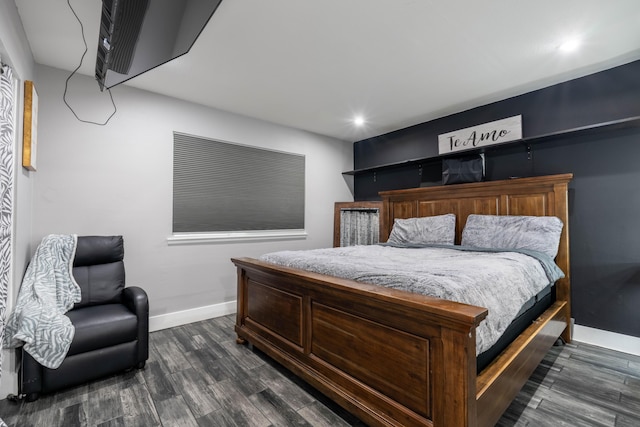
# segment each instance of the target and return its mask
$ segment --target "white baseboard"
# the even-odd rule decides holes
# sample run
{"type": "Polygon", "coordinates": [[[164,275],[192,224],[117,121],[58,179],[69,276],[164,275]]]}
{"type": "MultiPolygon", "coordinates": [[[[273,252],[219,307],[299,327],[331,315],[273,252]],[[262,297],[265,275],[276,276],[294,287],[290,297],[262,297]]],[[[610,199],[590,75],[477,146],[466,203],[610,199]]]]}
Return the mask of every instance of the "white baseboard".
{"type": "Polygon", "coordinates": [[[640,338],[589,327],[578,325],[574,325],[572,340],[594,345],[622,352],[640,356],[640,338]]]}
{"type": "MultiPolygon", "coordinates": [[[[150,330],[151,332],[226,315],[231,314],[236,312],[236,300],[228,302],[156,316],[150,317],[150,330]]],[[[613,350],[640,356],[640,338],[607,331],[575,324],[573,328],[573,340],[613,350]]]]}
{"type": "Polygon", "coordinates": [[[227,302],[191,309],[160,315],[149,317],[149,328],[151,332],[178,326],[186,324],[235,313],[238,303],[235,300],[227,302]]]}

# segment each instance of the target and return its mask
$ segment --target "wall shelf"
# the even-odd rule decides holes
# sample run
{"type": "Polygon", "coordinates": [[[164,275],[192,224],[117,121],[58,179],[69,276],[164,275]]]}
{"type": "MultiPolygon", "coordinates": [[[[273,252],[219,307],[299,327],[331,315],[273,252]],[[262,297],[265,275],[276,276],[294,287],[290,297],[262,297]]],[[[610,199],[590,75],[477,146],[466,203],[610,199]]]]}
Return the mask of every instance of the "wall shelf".
{"type": "Polygon", "coordinates": [[[601,131],[606,131],[627,128],[640,127],[640,116],[626,118],[578,127],[535,136],[528,137],[502,144],[493,146],[467,150],[451,154],[411,159],[348,171],[341,173],[344,175],[355,175],[392,168],[439,162],[443,158],[461,155],[484,152],[515,145],[516,144],[529,144],[542,142],[550,140],[554,138],[565,136],[595,133],[601,131]]]}

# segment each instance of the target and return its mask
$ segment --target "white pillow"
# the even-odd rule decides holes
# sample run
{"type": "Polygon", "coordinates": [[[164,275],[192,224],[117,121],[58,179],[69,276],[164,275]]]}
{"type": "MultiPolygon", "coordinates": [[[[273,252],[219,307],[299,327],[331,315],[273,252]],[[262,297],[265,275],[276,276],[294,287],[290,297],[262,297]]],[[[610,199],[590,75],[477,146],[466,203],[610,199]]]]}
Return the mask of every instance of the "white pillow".
{"type": "Polygon", "coordinates": [[[395,219],[393,227],[387,243],[403,245],[414,245],[437,244],[454,245],[456,217],[455,213],[435,216],[414,218],[402,219],[395,219]]]}

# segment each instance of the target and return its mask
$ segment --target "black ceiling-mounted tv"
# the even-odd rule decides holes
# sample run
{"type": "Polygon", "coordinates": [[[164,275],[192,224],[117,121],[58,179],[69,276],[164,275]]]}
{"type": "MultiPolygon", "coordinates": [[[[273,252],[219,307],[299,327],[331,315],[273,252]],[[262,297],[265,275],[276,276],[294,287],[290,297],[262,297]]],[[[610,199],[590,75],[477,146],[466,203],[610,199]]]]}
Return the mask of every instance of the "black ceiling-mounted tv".
{"type": "Polygon", "coordinates": [[[180,56],[188,52],[216,10],[222,0],[103,0],[95,73],[101,90],[110,88],[180,56]]]}

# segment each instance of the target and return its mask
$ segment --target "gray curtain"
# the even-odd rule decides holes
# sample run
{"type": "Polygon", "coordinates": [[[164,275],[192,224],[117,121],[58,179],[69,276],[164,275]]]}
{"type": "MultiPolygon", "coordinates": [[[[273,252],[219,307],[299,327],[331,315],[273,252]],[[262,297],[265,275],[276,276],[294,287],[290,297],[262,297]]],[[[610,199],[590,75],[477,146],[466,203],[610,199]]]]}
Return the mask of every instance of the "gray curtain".
{"type": "Polygon", "coordinates": [[[375,208],[348,208],[346,209],[341,209],[340,216],[340,246],[367,245],[379,243],[379,210],[375,208]]]}
{"type": "MultiPolygon", "coordinates": [[[[16,103],[14,98],[16,85],[11,68],[0,63],[0,200],[0,346],[2,345],[5,323],[7,300],[7,294],[9,285],[11,262],[13,197],[14,171],[15,120],[14,113],[16,103]]],[[[0,376],[2,371],[2,354],[0,350],[0,376]]],[[[6,427],[5,423],[0,419],[0,427],[6,427]]]]}

